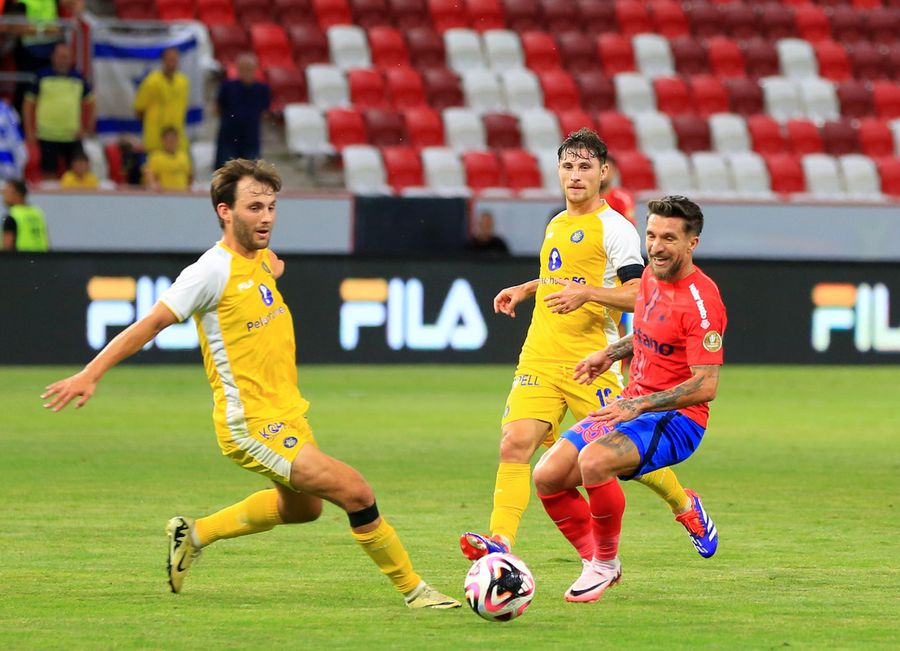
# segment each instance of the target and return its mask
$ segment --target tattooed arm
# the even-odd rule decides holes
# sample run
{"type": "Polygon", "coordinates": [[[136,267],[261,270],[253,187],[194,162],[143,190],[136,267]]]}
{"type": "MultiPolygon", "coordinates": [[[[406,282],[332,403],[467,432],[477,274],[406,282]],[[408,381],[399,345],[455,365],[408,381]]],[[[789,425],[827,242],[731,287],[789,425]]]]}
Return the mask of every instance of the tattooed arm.
{"type": "Polygon", "coordinates": [[[593,353],[582,360],[575,366],[573,377],[579,384],[589,384],[612,366],[613,362],[629,357],[633,354],[633,335],[628,335],[607,347],[606,349],[593,353]]]}
{"type": "Polygon", "coordinates": [[[654,411],[664,411],[683,408],[692,405],[712,401],[716,395],[720,367],[716,365],[699,365],[690,367],[693,374],[691,378],[669,389],[633,398],[618,400],[602,409],[591,412],[588,416],[597,421],[603,421],[613,427],[620,422],[631,420],[643,413],[654,411]]]}

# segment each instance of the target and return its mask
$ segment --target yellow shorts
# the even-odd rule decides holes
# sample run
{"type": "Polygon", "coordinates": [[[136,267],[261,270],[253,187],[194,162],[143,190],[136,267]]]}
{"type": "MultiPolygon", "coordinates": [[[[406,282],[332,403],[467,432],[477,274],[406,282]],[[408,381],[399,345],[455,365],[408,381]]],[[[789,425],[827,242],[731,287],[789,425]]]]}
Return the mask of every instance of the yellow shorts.
{"type": "Polygon", "coordinates": [[[248,436],[235,438],[229,430],[217,429],[217,436],[222,453],[243,468],[260,474],[270,479],[290,487],[291,466],[300,449],[307,443],[317,445],[307,419],[303,417],[292,421],[268,421],[264,420],[248,421],[248,436]]]}
{"type": "Polygon", "coordinates": [[[559,426],[569,409],[577,421],[585,418],[588,412],[599,408],[620,396],[622,387],[618,374],[610,371],[595,380],[593,384],[583,385],[572,379],[574,365],[528,364],[517,367],[500,425],[522,419],[536,419],[549,423],[551,430],[543,445],[550,447],[559,436],[559,426]]]}

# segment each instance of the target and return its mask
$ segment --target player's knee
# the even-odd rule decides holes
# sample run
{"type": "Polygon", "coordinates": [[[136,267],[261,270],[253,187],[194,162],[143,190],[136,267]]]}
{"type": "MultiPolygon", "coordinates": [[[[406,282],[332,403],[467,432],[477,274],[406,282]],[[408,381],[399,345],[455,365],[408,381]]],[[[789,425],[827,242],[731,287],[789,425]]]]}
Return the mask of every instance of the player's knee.
{"type": "Polygon", "coordinates": [[[585,485],[589,485],[601,481],[608,479],[610,475],[614,474],[614,460],[610,452],[605,448],[595,445],[589,445],[579,454],[578,461],[579,468],[585,485]]]}
{"type": "Polygon", "coordinates": [[[341,505],[348,514],[354,512],[363,510],[375,502],[375,498],[373,490],[361,475],[360,475],[353,485],[348,487],[345,503],[341,505]]]}
{"type": "Polygon", "coordinates": [[[534,442],[533,437],[523,435],[520,431],[513,430],[511,431],[504,431],[500,443],[500,458],[501,462],[510,463],[528,463],[536,450],[538,444],[534,442]]]}
{"type": "Polygon", "coordinates": [[[551,462],[546,462],[542,460],[534,468],[533,475],[536,491],[541,495],[548,495],[559,492],[560,477],[558,473],[551,462]]]}
{"type": "Polygon", "coordinates": [[[286,524],[298,524],[310,522],[317,520],[321,516],[322,510],[322,499],[310,497],[301,503],[285,503],[279,504],[279,511],[283,521],[286,524]]]}

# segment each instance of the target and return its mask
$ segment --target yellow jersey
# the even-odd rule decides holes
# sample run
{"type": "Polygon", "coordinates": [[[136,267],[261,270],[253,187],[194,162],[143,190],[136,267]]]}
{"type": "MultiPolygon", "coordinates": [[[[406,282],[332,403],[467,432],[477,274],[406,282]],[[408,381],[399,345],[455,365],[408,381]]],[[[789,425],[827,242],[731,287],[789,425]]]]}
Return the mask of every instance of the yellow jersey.
{"type": "Polygon", "coordinates": [[[193,316],[198,330],[206,373],[213,392],[214,404],[213,418],[218,436],[245,448],[252,429],[261,422],[292,421],[303,417],[309,406],[298,390],[294,332],[291,314],[276,286],[267,249],[258,251],[253,259],[244,258],[220,241],[206,252],[193,264],[185,268],[172,285],[159,299],[181,321],[193,316]]]}
{"type": "Polygon", "coordinates": [[[605,203],[595,212],[579,216],[571,216],[565,211],[558,214],[547,225],[540,255],[539,279],[532,319],[519,360],[519,366],[536,363],[575,364],[589,354],[605,347],[618,339],[618,324],[622,313],[590,301],[567,314],[552,313],[543,300],[546,296],[561,289],[564,279],[597,287],[614,287],[622,285],[617,272],[632,265],[644,266],[637,231],[629,221],[605,203]]]}
{"type": "Polygon", "coordinates": [[[173,154],[163,150],[152,151],[148,156],[146,165],[158,182],[161,189],[167,191],[184,191],[189,189],[190,185],[191,163],[190,158],[186,151],[179,151],[173,154]]]}
{"type": "Polygon", "coordinates": [[[141,83],[137,91],[134,102],[135,111],[143,114],[143,143],[146,151],[150,152],[162,148],[161,135],[164,127],[176,127],[179,132],[179,149],[187,149],[187,139],[185,133],[185,126],[188,107],[190,81],[184,73],[176,72],[170,80],[161,70],[154,70],[147,75],[141,83]]]}
{"type": "Polygon", "coordinates": [[[80,177],[71,170],[67,170],[60,179],[60,187],[66,189],[97,189],[99,186],[99,182],[96,176],[92,172],[88,172],[80,177]]]}

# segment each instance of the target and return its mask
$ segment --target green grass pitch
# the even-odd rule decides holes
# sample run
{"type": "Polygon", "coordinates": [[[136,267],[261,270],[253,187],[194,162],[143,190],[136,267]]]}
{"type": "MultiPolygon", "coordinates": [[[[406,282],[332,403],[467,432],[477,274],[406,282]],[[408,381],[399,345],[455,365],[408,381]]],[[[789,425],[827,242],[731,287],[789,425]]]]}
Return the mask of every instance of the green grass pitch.
{"type": "MultiPolygon", "coordinates": [[[[576,556],[533,498],[526,513],[516,551],[535,572],[536,599],[523,617],[506,625],[484,622],[466,608],[450,612],[411,612],[350,538],[345,515],[329,504],[320,521],[215,544],[192,570],[181,595],[171,595],[166,586],[164,524],[173,514],[204,515],[267,485],[220,456],[211,427],[209,390],[199,364],[189,367],[126,367],[110,372],[87,407],[54,415],[41,409],[38,393],[70,368],[0,368],[0,488],[4,520],[0,532],[0,649],[229,649],[233,648],[438,649],[900,648],[900,367],[725,367],[707,438],[696,455],[677,469],[683,483],[699,491],[719,528],[722,543],[714,559],[701,560],[662,502],[641,485],[625,485],[628,502],[622,540],[623,582],[593,605],[565,604],[561,594],[581,570],[576,556]]],[[[487,525],[497,454],[498,422],[513,369],[509,367],[418,367],[302,367],[300,387],[312,403],[310,418],[322,449],[358,467],[374,486],[380,507],[401,534],[420,573],[436,586],[461,598],[467,563],[456,550],[458,533],[487,525]]]]}

